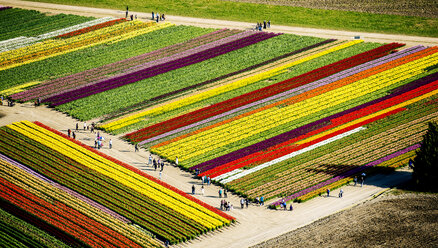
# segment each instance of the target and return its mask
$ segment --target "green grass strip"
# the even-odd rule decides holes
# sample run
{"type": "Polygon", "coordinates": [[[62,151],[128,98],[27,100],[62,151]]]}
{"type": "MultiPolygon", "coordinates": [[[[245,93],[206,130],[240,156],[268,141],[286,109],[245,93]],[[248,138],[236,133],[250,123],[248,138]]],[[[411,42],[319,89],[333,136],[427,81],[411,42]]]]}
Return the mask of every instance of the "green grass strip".
{"type": "Polygon", "coordinates": [[[107,0],[96,1],[80,0],[35,0],[39,2],[47,2],[103,8],[115,9],[125,11],[128,4],[130,11],[136,11],[150,13],[153,11],[170,15],[175,15],[204,18],[239,21],[254,23],[269,19],[273,25],[285,25],[328,29],[358,31],[382,33],[401,34],[423,36],[438,37],[438,19],[407,16],[365,13],[361,12],[315,9],[296,7],[275,5],[257,4],[240,2],[213,0],[151,0],[146,2],[141,0],[131,0],[127,1],[107,0]]]}

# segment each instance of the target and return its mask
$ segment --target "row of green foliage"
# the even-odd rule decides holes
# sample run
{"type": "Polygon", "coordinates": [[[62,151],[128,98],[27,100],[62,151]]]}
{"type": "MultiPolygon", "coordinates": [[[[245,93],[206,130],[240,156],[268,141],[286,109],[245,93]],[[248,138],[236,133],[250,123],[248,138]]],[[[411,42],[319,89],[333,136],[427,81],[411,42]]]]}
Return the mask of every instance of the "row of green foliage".
{"type": "Polygon", "coordinates": [[[126,40],[111,44],[104,44],[57,56],[10,69],[6,70],[0,71],[0,90],[6,89],[21,84],[32,81],[41,81],[53,79],[90,69],[132,57],[188,40],[213,31],[213,29],[206,29],[188,26],[172,26],[126,40]]]}
{"type": "Polygon", "coordinates": [[[82,120],[86,120],[98,117],[112,112],[118,109],[125,108],[154,97],[205,81],[228,73],[233,72],[295,50],[322,41],[318,38],[308,37],[284,34],[225,54],[208,60],[165,73],[160,75],[104,92],[74,101],[57,107],[56,109],[67,113],[82,120]]]}
{"type": "Polygon", "coordinates": [[[0,243],[3,245],[11,244],[11,247],[69,247],[69,246],[45,232],[38,228],[15,216],[7,212],[0,208],[0,243]]]}
{"type": "Polygon", "coordinates": [[[0,40],[5,40],[22,36],[26,36],[28,37],[35,36],[71,26],[92,20],[95,18],[72,15],[61,14],[49,16],[37,11],[12,8],[6,10],[0,11],[0,40]]]}
{"type": "Polygon", "coordinates": [[[207,18],[248,22],[253,23],[270,20],[273,25],[284,25],[343,30],[383,33],[400,34],[423,36],[438,37],[438,18],[428,18],[369,13],[348,11],[328,10],[275,5],[259,4],[232,1],[210,0],[152,0],[148,1],[134,0],[125,1],[121,2],[116,0],[89,1],[85,0],[35,0],[42,2],[48,2],[123,10],[123,12],[128,4],[130,11],[139,11],[149,13],[153,11],[161,13],[193,17],[207,18]]]}

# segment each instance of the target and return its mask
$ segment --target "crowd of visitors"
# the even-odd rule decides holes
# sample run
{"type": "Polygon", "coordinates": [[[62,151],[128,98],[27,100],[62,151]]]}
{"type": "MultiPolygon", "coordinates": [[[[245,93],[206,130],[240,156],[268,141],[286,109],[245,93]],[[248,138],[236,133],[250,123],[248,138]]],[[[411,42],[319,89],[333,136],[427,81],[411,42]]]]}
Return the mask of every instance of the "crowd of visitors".
{"type": "Polygon", "coordinates": [[[270,28],[271,24],[270,20],[268,21],[265,20],[265,21],[259,23],[258,21],[255,28],[255,30],[262,31],[264,29],[270,28]]]}

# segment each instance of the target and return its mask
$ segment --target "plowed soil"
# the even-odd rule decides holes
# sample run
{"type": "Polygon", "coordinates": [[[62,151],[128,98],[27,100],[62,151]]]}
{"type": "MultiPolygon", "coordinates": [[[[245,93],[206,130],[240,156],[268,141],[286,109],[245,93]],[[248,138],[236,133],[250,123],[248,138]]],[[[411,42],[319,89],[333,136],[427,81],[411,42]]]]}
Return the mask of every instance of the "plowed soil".
{"type": "Polygon", "coordinates": [[[403,193],[401,194],[385,194],[377,198],[365,202],[354,207],[319,220],[311,224],[264,242],[263,242],[251,248],[274,247],[393,247],[438,247],[438,194],[425,194],[403,193]]]}

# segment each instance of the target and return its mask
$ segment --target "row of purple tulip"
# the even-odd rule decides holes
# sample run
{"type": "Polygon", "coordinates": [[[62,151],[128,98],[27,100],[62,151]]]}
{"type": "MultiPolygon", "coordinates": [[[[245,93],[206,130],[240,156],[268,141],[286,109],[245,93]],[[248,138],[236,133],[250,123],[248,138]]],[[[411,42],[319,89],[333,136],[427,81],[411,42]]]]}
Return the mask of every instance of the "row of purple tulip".
{"type": "Polygon", "coordinates": [[[231,36],[237,33],[235,30],[222,29],[195,38],[185,42],[180,43],[160,49],[123,60],[108,64],[81,72],[55,79],[47,82],[29,90],[12,95],[11,97],[17,100],[26,101],[40,97],[41,98],[46,98],[55,94],[59,94],[61,90],[66,90],[77,87],[87,83],[103,79],[110,74],[114,75],[139,64],[145,63],[151,61],[165,57],[200,45],[208,43],[231,36]]]}
{"type": "MultiPolygon", "coordinates": [[[[329,39],[291,52],[289,52],[284,54],[268,60],[262,62],[255,65],[250,66],[237,71],[222,75],[218,77],[204,81],[200,83],[192,85],[170,92],[148,99],[142,102],[132,106],[130,106],[130,109],[134,108],[138,106],[143,106],[148,104],[148,103],[157,101],[191,90],[195,89],[199,87],[208,85],[215,82],[246,72],[253,70],[260,67],[280,60],[299,53],[327,44],[331,42],[336,41],[335,39],[329,39]]],[[[120,114],[115,114],[109,118],[114,118],[120,116],[120,114]]],[[[144,144],[150,141],[146,141],[141,143],[144,144]]]]}
{"type": "Polygon", "coordinates": [[[173,70],[177,69],[209,59],[259,42],[273,37],[279,34],[265,33],[254,33],[249,36],[218,46],[206,50],[201,52],[192,54],[188,56],[163,64],[156,65],[149,68],[145,68],[132,73],[101,81],[98,83],[76,89],[53,96],[44,100],[44,102],[50,102],[52,106],[57,106],[72,101],[88,96],[116,88],[142,80],[173,70]]]}

